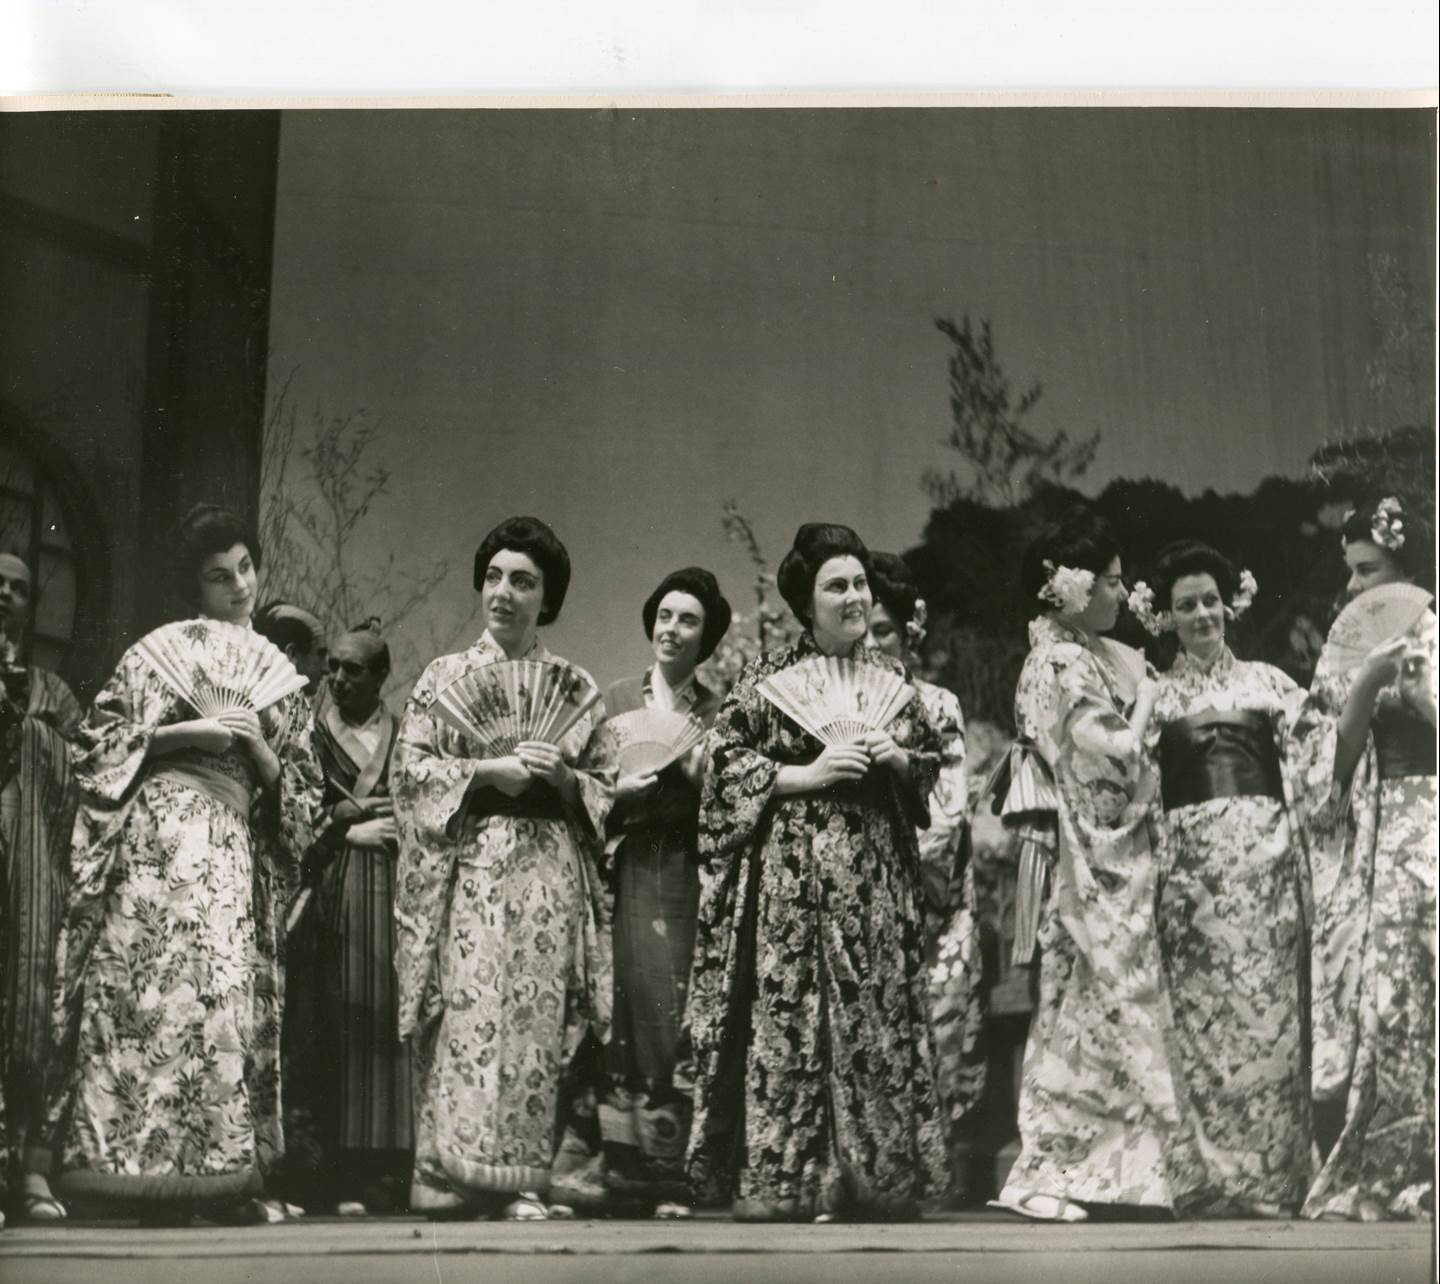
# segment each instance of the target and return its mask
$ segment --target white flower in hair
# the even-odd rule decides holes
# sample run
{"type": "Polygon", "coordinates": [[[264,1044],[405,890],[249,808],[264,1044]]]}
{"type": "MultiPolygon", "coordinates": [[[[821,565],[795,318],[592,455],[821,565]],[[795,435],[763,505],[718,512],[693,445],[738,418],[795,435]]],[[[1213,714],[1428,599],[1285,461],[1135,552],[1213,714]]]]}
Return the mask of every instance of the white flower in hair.
{"type": "Polygon", "coordinates": [[[1139,623],[1153,636],[1158,636],[1173,629],[1175,625],[1171,611],[1156,611],[1154,591],[1145,581],[1138,581],[1127,598],[1127,605],[1139,623]]]}
{"type": "Polygon", "coordinates": [[[927,607],[923,598],[917,598],[910,620],[905,625],[909,645],[913,648],[917,648],[926,636],[927,607]]]}
{"type": "Polygon", "coordinates": [[[1095,580],[1095,573],[1089,570],[1056,565],[1047,559],[1041,564],[1048,573],[1047,581],[1036,595],[1043,601],[1067,614],[1077,614],[1084,610],[1089,602],[1095,580]]]}
{"type": "Polygon", "coordinates": [[[1225,608],[1226,615],[1233,620],[1238,620],[1251,606],[1258,588],[1258,581],[1248,569],[1241,569],[1238,579],[1238,587],[1230,603],[1225,608]]]}
{"type": "Polygon", "coordinates": [[[1384,498],[1379,502],[1371,520],[1371,531],[1375,544],[1393,552],[1403,547],[1405,540],[1403,516],[1403,509],[1398,499],[1392,496],[1384,498]]]}

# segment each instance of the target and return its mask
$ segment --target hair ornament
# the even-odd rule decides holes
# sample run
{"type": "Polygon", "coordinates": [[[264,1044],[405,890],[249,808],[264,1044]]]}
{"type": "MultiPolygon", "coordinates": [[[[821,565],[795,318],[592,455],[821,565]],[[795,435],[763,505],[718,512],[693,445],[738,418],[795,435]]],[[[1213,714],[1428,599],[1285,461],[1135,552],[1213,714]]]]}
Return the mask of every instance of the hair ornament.
{"type": "Polygon", "coordinates": [[[918,648],[926,635],[927,607],[923,598],[917,598],[914,607],[911,618],[905,625],[907,641],[911,648],[918,648]]]}
{"type": "Polygon", "coordinates": [[[1230,604],[1225,607],[1226,616],[1232,620],[1237,620],[1250,609],[1259,585],[1252,572],[1243,568],[1238,575],[1238,586],[1230,604]]]}
{"type": "Polygon", "coordinates": [[[1095,581],[1095,573],[1089,570],[1056,565],[1047,559],[1042,562],[1042,567],[1049,573],[1046,582],[1036,595],[1044,602],[1068,614],[1078,614],[1088,605],[1095,581]]]}
{"type": "Polygon", "coordinates": [[[1132,614],[1147,632],[1157,637],[1174,629],[1173,615],[1169,610],[1157,611],[1155,607],[1155,597],[1153,589],[1144,581],[1138,581],[1127,598],[1127,604],[1132,614]]]}

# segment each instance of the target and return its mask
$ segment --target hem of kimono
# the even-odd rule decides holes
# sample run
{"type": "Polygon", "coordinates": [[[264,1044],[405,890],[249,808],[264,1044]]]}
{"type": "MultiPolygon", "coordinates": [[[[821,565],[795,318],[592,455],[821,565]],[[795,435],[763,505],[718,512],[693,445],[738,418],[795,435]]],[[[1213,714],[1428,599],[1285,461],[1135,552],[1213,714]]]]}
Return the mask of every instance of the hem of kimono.
{"type": "Polygon", "coordinates": [[[499,1165],[471,1162],[450,1156],[441,1159],[441,1166],[445,1175],[451,1182],[467,1191],[503,1193],[534,1192],[543,1194],[550,1188],[552,1172],[548,1166],[516,1165],[499,1165]]]}
{"type": "Polygon", "coordinates": [[[114,1203],[144,1205],[184,1201],[195,1202],[220,1202],[264,1195],[264,1182],[259,1170],[252,1168],[229,1173],[140,1175],[109,1173],[88,1169],[72,1169],[61,1174],[54,1182],[55,1193],[63,1198],[101,1200],[114,1203]]]}

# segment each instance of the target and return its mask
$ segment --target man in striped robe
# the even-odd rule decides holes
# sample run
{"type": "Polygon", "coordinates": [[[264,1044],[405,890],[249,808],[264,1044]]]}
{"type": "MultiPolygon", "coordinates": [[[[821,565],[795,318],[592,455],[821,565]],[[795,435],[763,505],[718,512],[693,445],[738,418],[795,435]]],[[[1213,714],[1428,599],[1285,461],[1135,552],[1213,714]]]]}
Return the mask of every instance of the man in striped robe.
{"type": "Polygon", "coordinates": [[[19,557],[0,552],[0,871],[0,1067],[0,1132],[8,1190],[15,1192],[10,1209],[27,1220],[59,1221],[66,1213],[47,1185],[50,1157],[44,1129],[47,1087],[52,1086],[50,1020],[53,970],[76,802],[67,743],[82,720],[82,711],[66,683],[51,671],[21,664],[18,645],[29,619],[33,598],[31,570],[19,557]]]}

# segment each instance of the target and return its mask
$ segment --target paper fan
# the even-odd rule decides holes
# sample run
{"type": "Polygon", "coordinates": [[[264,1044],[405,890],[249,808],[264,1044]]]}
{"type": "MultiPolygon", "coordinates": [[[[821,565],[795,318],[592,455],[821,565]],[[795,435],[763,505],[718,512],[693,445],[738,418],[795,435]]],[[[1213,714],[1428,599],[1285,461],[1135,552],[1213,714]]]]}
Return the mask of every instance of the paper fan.
{"type": "Polygon", "coordinates": [[[703,723],[692,715],[676,711],[646,708],[618,715],[603,724],[607,755],[617,763],[621,774],[627,775],[659,772],[681,758],[702,741],[705,733],[703,723]]]}
{"type": "Polygon", "coordinates": [[[1390,583],[1367,590],[1356,597],[1340,612],[1328,635],[1325,654],[1337,669],[1348,670],[1361,664],[1375,647],[1406,634],[1430,606],[1430,596],[1423,588],[1407,583],[1390,583]]]}
{"type": "Polygon", "coordinates": [[[283,653],[259,633],[240,625],[202,618],[167,624],[142,637],[136,646],[142,657],[160,679],[204,718],[217,718],[228,712],[246,710],[257,713],[306,686],[306,680],[283,653]]]}
{"type": "Polygon", "coordinates": [[[850,743],[887,725],[914,695],[916,690],[890,669],[845,658],[819,656],[806,659],[763,680],[757,688],[774,706],[823,743],[835,745],[850,743]]]}
{"type": "Polygon", "coordinates": [[[480,743],[490,757],[510,754],[522,741],[543,741],[556,744],[600,698],[600,693],[578,670],[562,662],[535,660],[500,661],[472,669],[452,681],[437,694],[430,710],[456,730],[480,743]]]}

